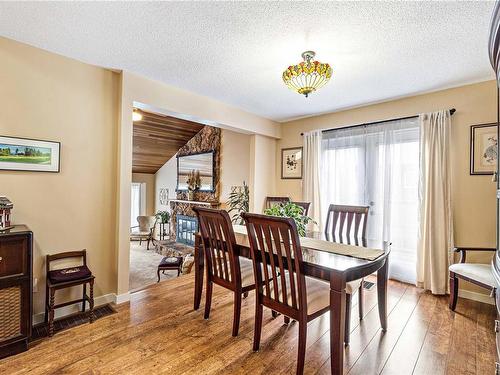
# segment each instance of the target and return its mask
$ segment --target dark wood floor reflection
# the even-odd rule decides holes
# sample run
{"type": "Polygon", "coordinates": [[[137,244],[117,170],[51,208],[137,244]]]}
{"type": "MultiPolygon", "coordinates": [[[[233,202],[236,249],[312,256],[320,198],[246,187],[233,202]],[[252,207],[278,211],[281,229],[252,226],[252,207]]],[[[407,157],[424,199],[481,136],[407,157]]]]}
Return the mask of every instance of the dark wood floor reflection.
{"type": "MultiPolygon", "coordinates": [[[[192,311],[194,277],[189,275],[155,285],[134,294],[130,303],[118,306],[118,313],[100,319],[90,326],[84,325],[58,333],[53,338],[43,340],[25,353],[0,361],[0,374],[159,374],[294,374],[297,345],[297,324],[284,325],[282,317],[273,320],[270,310],[265,312],[261,350],[257,353],[252,352],[253,319],[254,305],[253,293],[243,302],[240,335],[235,338],[231,337],[232,319],[232,295],[224,289],[215,287],[210,321],[203,320],[203,311],[192,311]]],[[[435,297],[412,286],[396,282],[389,282],[389,331],[384,334],[380,331],[376,302],[376,287],[366,292],[365,319],[360,323],[357,318],[357,312],[352,313],[351,342],[345,353],[345,374],[494,374],[495,351],[493,327],[495,309],[490,305],[460,299],[455,313],[449,312],[446,297],[435,297]]],[[[330,374],[328,319],[326,315],[309,324],[305,371],[308,374],[330,374]]]]}

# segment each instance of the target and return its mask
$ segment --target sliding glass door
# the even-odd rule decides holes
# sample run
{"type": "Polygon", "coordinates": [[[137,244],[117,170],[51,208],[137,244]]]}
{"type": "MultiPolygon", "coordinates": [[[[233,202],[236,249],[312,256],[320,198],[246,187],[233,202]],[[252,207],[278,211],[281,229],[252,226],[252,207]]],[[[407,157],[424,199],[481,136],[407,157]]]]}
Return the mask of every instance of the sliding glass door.
{"type": "Polygon", "coordinates": [[[386,240],[392,243],[391,250],[390,274],[392,278],[408,282],[416,282],[416,252],[418,228],[419,143],[419,133],[418,118],[328,131],[323,134],[321,184],[322,214],[325,218],[329,204],[361,205],[370,207],[367,231],[367,238],[375,240],[386,240]]]}

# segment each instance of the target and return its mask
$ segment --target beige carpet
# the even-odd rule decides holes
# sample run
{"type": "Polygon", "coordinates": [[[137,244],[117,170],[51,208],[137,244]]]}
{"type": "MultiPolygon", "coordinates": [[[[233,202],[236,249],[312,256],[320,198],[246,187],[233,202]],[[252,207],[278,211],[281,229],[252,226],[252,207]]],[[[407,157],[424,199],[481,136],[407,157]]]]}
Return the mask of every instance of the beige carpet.
{"type": "MultiPolygon", "coordinates": [[[[135,242],[131,242],[130,253],[129,289],[134,290],[139,289],[157,282],[157,267],[163,257],[163,256],[155,252],[154,246],[150,245],[150,250],[146,250],[146,242],[139,246],[139,242],[133,241],[135,242]]],[[[177,277],[177,271],[166,271],[165,274],[160,274],[160,281],[162,281],[177,277]]]]}

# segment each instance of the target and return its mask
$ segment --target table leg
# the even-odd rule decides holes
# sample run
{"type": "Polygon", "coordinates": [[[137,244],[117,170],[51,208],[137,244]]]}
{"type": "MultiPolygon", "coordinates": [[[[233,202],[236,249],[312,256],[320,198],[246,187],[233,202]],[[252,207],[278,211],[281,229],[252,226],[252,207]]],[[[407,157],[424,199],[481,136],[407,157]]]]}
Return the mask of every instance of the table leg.
{"type": "Polygon", "coordinates": [[[378,306],[379,316],[382,329],[385,332],[387,329],[387,293],[388,275],[389,259],[387,258],[384,265],[377,271],[377,284],[378,306]]]}
{"type": "Polygon", "coordinates": [[[204,262],[203,261],[203,253],[200,242],[200,238],[198,235],[195,237],[194,252],[194,269],[195,277],[194,300],[194,310],[197,310],[199,308],[201,300],[203,285],[204,262]]]}
{"type": "Polygon", "coordinates": [[[345,327],[345,319],[346,297],[345,288],[346,282],[341,275],[332,274],[330,282],[330,348],[331,370],[331,375],[339,375],[343,374],[344,347],[345,327]]]}

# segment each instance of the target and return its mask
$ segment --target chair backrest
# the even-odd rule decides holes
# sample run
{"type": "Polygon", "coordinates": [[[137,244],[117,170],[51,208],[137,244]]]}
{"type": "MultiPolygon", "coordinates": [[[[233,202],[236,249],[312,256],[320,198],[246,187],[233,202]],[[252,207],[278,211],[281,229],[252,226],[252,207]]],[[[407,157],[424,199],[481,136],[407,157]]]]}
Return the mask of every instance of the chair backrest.
{"type": "Polygon", "coordinates": [[[157,220],[156,216],[137,216],[137,221],[139,225],[139,230],[142,231],[150,231],[155,225],[157,220]]]}
{"type": "Polygon", "coordinates": [[[194,212],[197,214],[199,229],[204,249],[204,254],[207,272],[212,281],[228,288],[236,288],[241,286],[241,275],[239,257],[236,252],[237,248],[235,236],[229,215],[225,210],[220,210],[202,207],[193,207],[194,212]]]}
{"type": "Polygon", "coordinates": [[[246,223],[254,269],[256,288],[260,302],[264,305],[290,316],[307,313],[307,306],[305,277],[303,273],[302,258],[302,252],[296,225],[293,219],[263,215],[245,213],[241,214],[246,223]]]}
{"type": "Polygon", "coordinates": [[[292,200],[288,197],[283,197],[271,196],[267,196],[265,202],[265,209],[270,208],[273,206],[277,204],[289,202],[292,200]]]}
{"type": "Polygon", "coordinates": [[[331,236],[331,239],[343,242],[355,242],[366,239],[366,230],[369,208],[368,206],[357,206],[337,205],[331,204],[328,209],[327,218],[325,229],[325,233],[327,236],[331,236]]]}
{"type": "Polygon", "coordinates": [[[59,260],[74,258],[82,258],[83,265],[87,265],[86,258],[86,249],[84,249],[80,251],[75,251],[65,252],[54,254],[50,254],[46,255],[46,269],[47,275],[50,270],[50,263],[59,260]]]}
{"type": "Polygon", "coordinates": [[[307,216],[308,214],[311,203],[309,202],[291,202],[303,208],[303,215],[307,216]]]}

